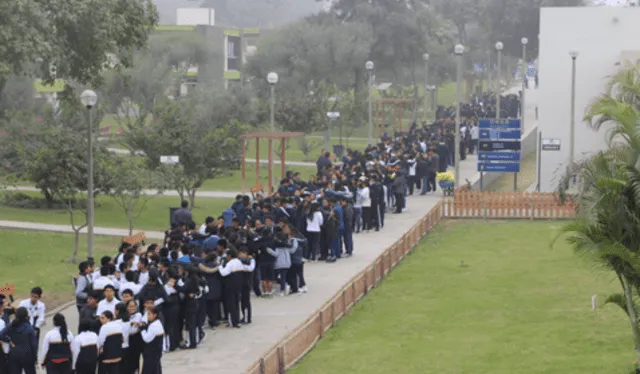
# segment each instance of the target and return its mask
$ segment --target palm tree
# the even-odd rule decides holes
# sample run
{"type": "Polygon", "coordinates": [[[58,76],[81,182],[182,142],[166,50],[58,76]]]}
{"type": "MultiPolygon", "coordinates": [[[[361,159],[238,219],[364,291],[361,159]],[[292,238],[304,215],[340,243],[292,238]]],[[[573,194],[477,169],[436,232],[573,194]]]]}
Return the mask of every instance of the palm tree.
{"type": "Polygon", "coordinates": [[[578,188],[577,196],[579,203],[578,217],[562,229],[560,235],[566,235],[566,239],[574,248],[576,252],[590,256],[598,264],[614,272],[620,283],[622,292],[608,296],[606,302],[618,305],[626,312],[631,326],[636,352],[640,360],[640,325],[638,319],[640,312],[640,227],[640,64],[628,67],[612,77],[605,92],[591,104],[585,117],[593,129],[600,130],[605,124],[608,128],[607,135],[608,149],[572,166],[559,189],[565,193],[572,175],[579,173],[582,182],[578,188]]]}

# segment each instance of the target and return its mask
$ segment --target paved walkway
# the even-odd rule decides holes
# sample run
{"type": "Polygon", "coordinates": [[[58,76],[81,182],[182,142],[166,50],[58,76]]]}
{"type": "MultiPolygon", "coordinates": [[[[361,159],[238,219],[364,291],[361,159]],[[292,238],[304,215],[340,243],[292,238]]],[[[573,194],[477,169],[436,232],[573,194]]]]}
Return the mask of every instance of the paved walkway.
{"type": "MultiPolygon", "coordinates": [[[[382,250],[390,246],[400,237],[420,218],[441,201],[443,193],[439,192],[426,196],[410,196],[407,203],[408,211],[400,215],[386,214],[384,229],[378,233],[360,234],[354,237],[355,246],[354,257],[341,260],[334,264],[318,263],[306,263],[305,268],[305,276],[309,290],[307,294],[267,299],[253,299],[253,324],[239,329],[222,328],[215,331],[208,330],[206,341],[196,351],[179,351],[163,356],[163,372],[169,374],[188,374],[200,372],[213,372],[219,374],[236,374],[243,373],[260,357],[286,334],[303,322],[328,300],[356,274],[369,266],[382,250]]],[[[473,183],[477,178],[476,155],[471,155],[460,166],[461,181],[468,179],[473,183]]],[[[69,326],[77,326],[77,312],[74,305],[63,310],[69,326]]],[[[41,336],[52,326],[49,317],[41,336]]],[[[527,128],[534,126],[533,120],[529,120],[527,128]]],[[[532,119],[533,111],[528,111],[527,117],[532,119]]],[[[10,223],[19,228],[20,223],[10,223]]],[[[54,225],[37,225],[41,227],[54,225]]]]}

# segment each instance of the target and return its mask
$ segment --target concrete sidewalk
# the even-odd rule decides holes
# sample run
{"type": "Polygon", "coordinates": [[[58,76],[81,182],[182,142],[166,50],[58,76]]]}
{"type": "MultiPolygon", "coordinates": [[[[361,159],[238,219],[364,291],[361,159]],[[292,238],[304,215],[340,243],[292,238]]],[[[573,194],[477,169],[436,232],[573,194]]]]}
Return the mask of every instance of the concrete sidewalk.
{"type": "MultiPolygon", "coordinates": [[[[437,192],[426,196],[409,196],[407,203],[408,211],[400,215],[389,214],[385,216],[385,226],[383,230],[366,234],[362,233],[354,236],[355,249],[353,258],[343,259],[333,264],[321,263],[306,263],[305,268],[305,277],[309,290],[307,294],[265,299],[252,298],[253,314],[253,323],[240,329],[221,328],[215,331],[208,330],[206,340],[197,350],[179,351],[163,356],[162,364],[164,373],[171,374],[188,374],[200,372],[213,372],[217,374],[236,374],[243,373],[285,335],[303,322],[327,301],[356,274],[368,267],[383,250],[393,244],[432,208],[442,200],[442,191],[437,192]]],[[[477,178],[477,157],[471,154],[460,166],[460,180],[475,182],[477,178]]],[[[62,311],[74,332],[78,322],[76,306],[72,306],[62,311]]],[[[43,337],[52,324],[49,317],[41,335],[43,337]]],[[[526,127],[535,125],[529,120],[526,127]]],[[[56,226],[36,224],[38,226],[56,226]]],[[[14,223],[18,228],[20,223],[14,223]]]]}

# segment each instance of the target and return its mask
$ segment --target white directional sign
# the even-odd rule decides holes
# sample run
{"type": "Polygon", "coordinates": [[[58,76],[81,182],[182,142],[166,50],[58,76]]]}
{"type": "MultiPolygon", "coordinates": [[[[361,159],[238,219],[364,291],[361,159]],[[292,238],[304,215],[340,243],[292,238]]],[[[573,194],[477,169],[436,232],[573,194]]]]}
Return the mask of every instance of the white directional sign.
{"type": "Polygon", "coordinates": [[[561,139],[543,138],[542,140],[541,147],[543,151],[559,151],[561,148],[561,139]]]}
{"type": "Polygon", "coordinates": [[[174,165],[179,163],[179,156],[160,156],[160,161],[163,165],[164,164],[174,165]]]}

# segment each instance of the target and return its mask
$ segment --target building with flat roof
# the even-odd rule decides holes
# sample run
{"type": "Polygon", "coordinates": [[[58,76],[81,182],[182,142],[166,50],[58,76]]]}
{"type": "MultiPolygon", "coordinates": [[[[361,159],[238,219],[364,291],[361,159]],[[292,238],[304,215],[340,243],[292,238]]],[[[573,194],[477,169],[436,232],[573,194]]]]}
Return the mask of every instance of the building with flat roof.
{"type": "Polygon", "coordinates": [[[559,150],[554,147],[548,150],[541,150],[538,172],[541,192],[549,192],[555,190],[570,161],[571,144],[572,54],[575,54],[575,73],[574,160],[578,161],[607,147],[606,130],[593,131],[583,119],[589,104],[598,96],[603,93],[609,77],[630,62],[636,63],[640,57],[640,7],[554,7],[541,9],[539,42],[540,46],[539,59],[539,98],[538,102],[539,124],[538,128],[544,143],[560,145],[559,150]]]}

